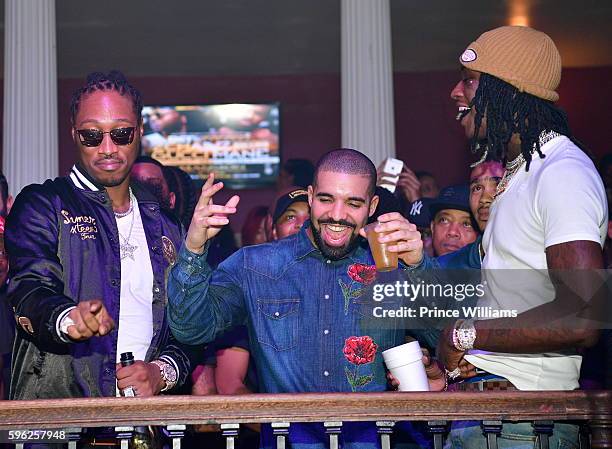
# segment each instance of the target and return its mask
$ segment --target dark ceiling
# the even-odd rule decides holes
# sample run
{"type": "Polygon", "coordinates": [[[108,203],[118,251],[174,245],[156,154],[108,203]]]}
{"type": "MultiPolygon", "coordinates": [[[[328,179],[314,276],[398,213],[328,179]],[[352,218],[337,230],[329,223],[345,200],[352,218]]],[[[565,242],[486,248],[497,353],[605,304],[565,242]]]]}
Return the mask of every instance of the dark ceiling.
{"type": "MultiPolygon", "coordinates": [[[[58,65],[59,78],[81,77],[89,71],[117,68],[132,76],[203,76],[332,73],[340,71],[340,0],[136,0],[56,0],[58,65]]],[[[459,54],[467,44],[485,30],[526,18],[529,25],[547,32],[558,44],[566,67],[612,65],[612,0],[521,0],[503,1],[485,0],[469,1],[443,0],[437,1],[391,0],[392,34],[394,70],[399,72],[454,69],[459,54]]],[[[3,14],[5,0],[0,0],[3,14]]]]}

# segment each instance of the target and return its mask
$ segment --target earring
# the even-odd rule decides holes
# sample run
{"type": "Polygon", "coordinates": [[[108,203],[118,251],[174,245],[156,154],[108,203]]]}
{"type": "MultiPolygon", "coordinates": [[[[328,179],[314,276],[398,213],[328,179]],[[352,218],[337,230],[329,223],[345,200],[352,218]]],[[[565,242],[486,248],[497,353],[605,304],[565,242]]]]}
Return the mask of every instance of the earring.
{"type": "MultiPolygon", "coordinates": [[[[484,150],[480,159],[474,163],[470,164],[470,168],[474,168],[484,162],[485,162],[488,155],[488,151],[489,151],[488,145],[485,145],[484,150]]],[[[475,151],[476,150],[480,149],[480,145],[478,142],[476,145],[475,151]]]]}

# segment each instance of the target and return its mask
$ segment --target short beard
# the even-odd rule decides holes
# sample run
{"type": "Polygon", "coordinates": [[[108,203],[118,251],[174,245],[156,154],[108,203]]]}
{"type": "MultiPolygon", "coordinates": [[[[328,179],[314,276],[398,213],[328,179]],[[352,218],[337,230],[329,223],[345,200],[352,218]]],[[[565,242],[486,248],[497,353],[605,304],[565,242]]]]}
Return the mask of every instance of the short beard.
{"type": "MultiPolygon", "coordinates": [[[[331,247],[325,243],[321,236],[320,231],[316,229],[312,221],[311,220],[310,225],[311,232],[316,245],[324,257],[330,260],[336,261],[344,258],[356,249],[359,244],[359,235],[352,235],[347,245],[343,247],[331,247]]],[[[325,224],[334,222],[327,221],[325,224]]],[[[341,223],[345,225],[347,223],[341,223]]]]}
{"type": "Polygon", "coordinates": [[[127,176],[120,179],[118,178],[112,178],[109,180],[104,180],[96,178],[92,176],[96,182],[97,183],[106,188],[111,187],[116,187],[122,184],[127,178],[127,176]]]}
{"type": "Polygon", "coordinates": [[[109,179],[102,179],[94,175],[80,165],[78,167],[80,171],[86,172],[93,181],[97,184],[101,186],[106,188],[111,187],[116,187],[122,184],[128,177],[131,170],[126,172],[125,176],[121,177],[112,177],[109,179]]]}

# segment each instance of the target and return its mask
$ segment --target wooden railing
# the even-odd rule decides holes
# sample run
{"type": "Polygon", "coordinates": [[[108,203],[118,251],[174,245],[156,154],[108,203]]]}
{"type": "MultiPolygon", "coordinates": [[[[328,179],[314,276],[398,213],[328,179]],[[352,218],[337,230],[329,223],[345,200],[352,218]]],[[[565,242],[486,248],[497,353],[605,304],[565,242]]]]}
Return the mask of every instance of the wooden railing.
{"type": "MultiPolygon", "coordinates": [[[[569,421],[585,423],[590,432],[589,439],[592,448],[612,448],[612,391],[572,391],[568,392],[468,392],[422,393],[317,394],[264,394],[237,396],[173,396],[146,398],[100,398],[24,401],[0,401],[0,429],[74,429],[98,427],[119,427],[118,437],[126,446],[133,426],[165,426],[174,440],[174,448],[178,447],[186,424],[221,424],[229,448],[233,445],[238,425],[248,423],[273,423],[278,445],[284,447],[288,428],[292,422],[324,422],[328,429],[330,447],[336,447],[342,423],[346,421],[377,421],[383,447],[389,447],[389,436],[396,421],[427,421],[437,447],[441,444],[449,422],[461,420],[478,420],[484,422],[483,429],[492,447],[496,446],[495,437],[501,430],[501,421],[533,421],[535,432],[540,435],[541,447],[547,447],[547,436],[552,430],[552,421],[569,421]]],[[[71,430],[71,440],[78,440],[78,431],[71,430]]]]}

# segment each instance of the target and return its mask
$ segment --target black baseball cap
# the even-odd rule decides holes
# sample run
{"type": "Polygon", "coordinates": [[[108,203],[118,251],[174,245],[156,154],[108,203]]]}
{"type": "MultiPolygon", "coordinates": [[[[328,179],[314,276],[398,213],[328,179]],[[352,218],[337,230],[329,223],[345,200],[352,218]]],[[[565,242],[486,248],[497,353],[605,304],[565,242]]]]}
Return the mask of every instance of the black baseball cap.
{"type": "Polygon", "coordinates": [[[434,219],[437,213],[442,210],[449,209],[459,210],[471,213],[469,202],[469,186],[466,184],[461,184],[457,185],[449,186],[442,189],[439,195],[429,206],[429,208],[431,219],[434,219]]]}
{"type": "Polygon", "coordinates": [[[300,188],[295,188],[277,198],[273,211],[272,219],[274,224],[278,220],[283,213],[288,209],[291,204],[298,202],[303,202],[308,203],[308,193],[306,189],[300,188]]]}
{"type": "Polygon", "coordinates": [[[421,228],[429,228],[432,217],[430,210],[430,206],[435,200],[431,198],[420,198],[412,203],[409,207],[409,211],[407,217],[410,222],[421,228]]]}

